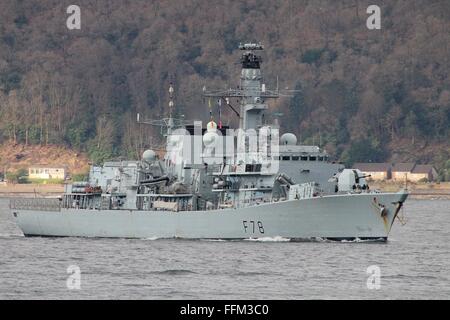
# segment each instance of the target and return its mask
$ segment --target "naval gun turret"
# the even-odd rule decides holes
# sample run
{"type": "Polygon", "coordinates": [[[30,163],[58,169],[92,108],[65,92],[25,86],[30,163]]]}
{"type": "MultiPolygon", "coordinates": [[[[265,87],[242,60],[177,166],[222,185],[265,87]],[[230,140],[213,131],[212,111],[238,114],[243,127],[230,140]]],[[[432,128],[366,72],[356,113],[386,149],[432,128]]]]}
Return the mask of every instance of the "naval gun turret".
{"type": "Polygon", "coordinates": [[[370,175],[364,175],[360,170],[356,169],[344,169],[337,177],[337,190],[341,192],[358,192],[365,191],[369,189],[369,187],[365,178],[370,177],[370,175]]]}

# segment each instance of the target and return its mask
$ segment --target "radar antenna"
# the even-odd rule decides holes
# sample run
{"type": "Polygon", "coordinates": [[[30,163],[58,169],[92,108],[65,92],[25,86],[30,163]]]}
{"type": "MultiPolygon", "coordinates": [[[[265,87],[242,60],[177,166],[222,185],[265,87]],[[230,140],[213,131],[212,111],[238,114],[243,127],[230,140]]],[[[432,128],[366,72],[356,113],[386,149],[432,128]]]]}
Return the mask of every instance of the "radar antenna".
{"type": "Polygon", "coordinates": [[[225,101],[227,106],[232,109],[239,119],[239,128],[252,128],[261,126],[265,122],[264,113],[268,108],[264,101],[267,99],[275,99],[281,97],[292,97],[295,90],[284,90],[280,91],[278,87],[278,77],[277,80],[277,88],[274,90],[269,89],[263,81],[261,69],[262,57],[256,53],[265,49],[261,43],[240,43],[239,50],[243,51],[240,61],[242,68],[240,80],[240,84],[236,89],[230,88],[226,90],[217,90],[209,91],[203,86],[203,97],[213,97],[225,101]],[[229,103],[231,98],[238,98],[240,109],[239,111],[229,103]]]}
{"type": "Polygon", "coordinates": [[[192,122],[184,119],[184,115],[181,116],[181,118],[173,118],[174,98],[174,94],[175,90],[172,82],[170,82],[169,87],[169,101],[168,106],[169,108],[168,117],[160,119],[141,119],[140,113],[137,113],[137,123],[144,124],[161,127],[161,133],[163,136],[167,136],[171,134],[174,129],[182,127],[192,122]],[[164,131],[165,128],[165,133],[164,131]]]}

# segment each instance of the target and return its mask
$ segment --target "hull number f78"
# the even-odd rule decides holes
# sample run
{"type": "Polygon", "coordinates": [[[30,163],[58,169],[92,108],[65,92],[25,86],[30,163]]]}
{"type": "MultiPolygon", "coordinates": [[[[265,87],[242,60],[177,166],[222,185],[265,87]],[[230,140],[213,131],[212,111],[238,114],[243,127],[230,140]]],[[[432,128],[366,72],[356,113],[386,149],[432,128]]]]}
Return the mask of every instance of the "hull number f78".
{"type": "Polygon", "coordinates": [[[243,220],[243,224],[244,232],[246,233],[250,233],[254,234],[257,233],[264,234],[264,230],[263,223],[260,221],[247,220],[243,220]]]}

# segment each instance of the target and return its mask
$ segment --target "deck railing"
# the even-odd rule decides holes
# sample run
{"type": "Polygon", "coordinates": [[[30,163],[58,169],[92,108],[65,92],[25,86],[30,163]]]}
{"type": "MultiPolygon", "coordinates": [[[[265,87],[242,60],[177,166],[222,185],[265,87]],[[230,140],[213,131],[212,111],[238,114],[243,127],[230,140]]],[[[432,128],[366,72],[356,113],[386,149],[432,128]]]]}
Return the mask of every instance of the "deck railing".
{"type": "Polygon", "coordinates": [[[61,201],[58,199],[36,198],[28,198],[24,199],[10,199],[10,208],[20,210],[28,210],[49,211],[61,211],[61,201]]]}

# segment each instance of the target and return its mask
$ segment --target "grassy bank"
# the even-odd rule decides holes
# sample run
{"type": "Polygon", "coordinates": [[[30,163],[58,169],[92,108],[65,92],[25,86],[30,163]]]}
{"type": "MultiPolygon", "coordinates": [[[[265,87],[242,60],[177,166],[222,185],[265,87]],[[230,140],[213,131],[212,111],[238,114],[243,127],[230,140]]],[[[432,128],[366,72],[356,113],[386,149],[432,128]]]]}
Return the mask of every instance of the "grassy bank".
{"type": "Polygon", "coordinates": [[[8,196],[23,195],[28,197],[37,196],[42,196],[56,194],[61,194],[64,190],[64,184],[7,184],[1,185],[0,183],[0,196],[6,197],[8,196]]]}

